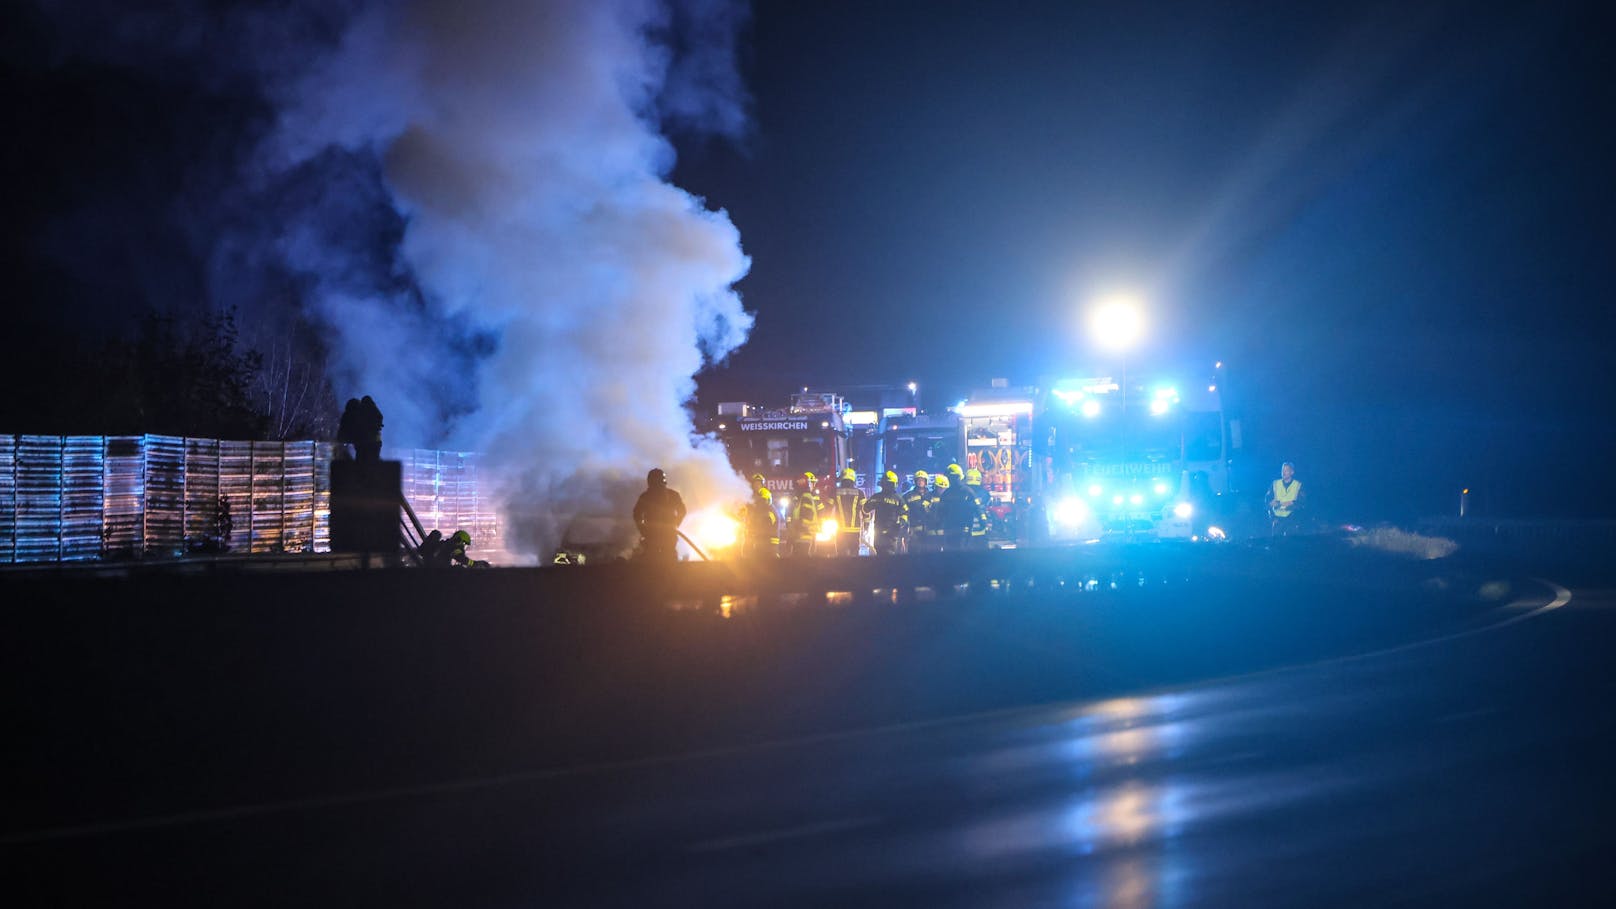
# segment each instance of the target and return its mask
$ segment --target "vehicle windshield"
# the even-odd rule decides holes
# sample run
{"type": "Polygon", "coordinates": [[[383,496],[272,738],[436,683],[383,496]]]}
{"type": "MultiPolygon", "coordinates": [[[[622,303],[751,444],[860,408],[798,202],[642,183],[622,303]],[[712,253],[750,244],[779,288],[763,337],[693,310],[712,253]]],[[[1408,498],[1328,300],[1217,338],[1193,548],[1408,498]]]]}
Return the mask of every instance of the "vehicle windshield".
{"type": "Polygon", "coordinates": [[[884,467],[903,475],[919,470],[935,473],[946,469],[947,465],[959,459],[957,433],[951,430],[889,430],[885,436],[884,467]]]}
{"type": "Polygon", "coordinates": [[[1052,439],[1057,459],[1073,464],[1103,461],[1152,461],[1175,460],[1180,457],[1186,416],[1178,411],[1155,416],[1146,408],[1130,408],[1126,414],[1103,412],[1092,418],[1078,417],[1059,420],[1055,425],[1052,439]]]}
{"type": "Polygon", "coordinates": [[[728,437],[726,441],[732,465],[743,474],[761,473],[772,477],[795,476],[810,470],[820,476],[829,476],[832,471],[833,439],[827,434],[793,433],[747,433],[728,437]]]}

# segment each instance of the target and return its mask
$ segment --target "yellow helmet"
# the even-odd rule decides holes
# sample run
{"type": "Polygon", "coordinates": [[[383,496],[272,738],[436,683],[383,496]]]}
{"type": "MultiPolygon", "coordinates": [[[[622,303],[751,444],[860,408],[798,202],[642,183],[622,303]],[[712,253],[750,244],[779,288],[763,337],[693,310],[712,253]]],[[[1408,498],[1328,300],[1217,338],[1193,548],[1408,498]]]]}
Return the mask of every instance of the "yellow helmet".
{"type": "Polygon", "coordinates": [[[755,487],[763,487],[766,483],[766,478],[760,473],[752,475],[751,480],[755,487]]]}
{"type": "Polygon", "coordinates": [[[965,480],[968,485],[980,485],[982,481],[982,474],[980,470],[973,468],[965,472],[965,480]]]}
{"type": "Polygon", "coordinates": [[[805,471],[802,478],[811,484],[817,481],[816,475],[810,471],[805,471]]]}
{"type": "Polygon", "coordinates": [[[772,501],[772,493],[765,487],[760,487],[754,493],[755,497],[762,501],[767,502],[772,501]]]}
{"type": "Polygon", "coordinates": [[[898,478],[895,472],[889,470],[884,473],[883,478],[884,482],[889,485],[889,488],[898,482],[898,478]]]}
{"type": "Polygon", "coordinates": [[[946,468],[948,476],[957,480],[963,478],[963,471],[960,465],[956,463],[950,463],[946,468]]]}
{"type": "Polygon", "coordinates": [[[841,474],[841,479],[849,481],[856,481],[856,472],[851,468],[845,468],[841,474]]]}
{"type": "Polygon", "coordinates": [[[923,470],[916,470],[914,473],[914,478],[916,482],[928,479],[929,475],[923,470]]]}
{"type": "Polygon", "coordinates": [[[935,478],[935,486],[939,489],[948,489],[950,485],[949,479],[947,475],[940,475],[935,478]]]}

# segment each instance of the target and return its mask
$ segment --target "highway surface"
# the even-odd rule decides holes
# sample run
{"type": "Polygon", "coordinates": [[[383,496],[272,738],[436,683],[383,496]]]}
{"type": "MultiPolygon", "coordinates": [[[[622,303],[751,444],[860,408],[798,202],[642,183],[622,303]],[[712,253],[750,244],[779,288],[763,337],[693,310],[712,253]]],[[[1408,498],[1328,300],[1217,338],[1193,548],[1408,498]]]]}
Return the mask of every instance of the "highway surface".
{"type": "Polygon", "coordinates": [[[1103,698],[1031,705],[700,750],[270,800],[9,833],[3,842],[11,891],[35,894],[21,904],[423,904],[467,906],[724,905],[1117,906],[1610,905],[1616,902],[1611,772],[1616,771],[1616,588],[1545,579],[1527,584],[1468,623],[1372,648],[1220,677],[1160,684],[1114,663],[1113,693],[1103,698]]]}

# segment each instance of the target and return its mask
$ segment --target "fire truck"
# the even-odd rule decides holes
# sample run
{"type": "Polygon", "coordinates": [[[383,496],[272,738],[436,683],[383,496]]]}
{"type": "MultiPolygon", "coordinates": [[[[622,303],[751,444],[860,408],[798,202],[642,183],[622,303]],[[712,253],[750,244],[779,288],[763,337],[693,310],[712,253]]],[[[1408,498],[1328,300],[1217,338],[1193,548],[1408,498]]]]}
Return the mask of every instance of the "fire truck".
{"type": "Polygon", "coordinates": [[[1231,494],[1230,468],[1233,451],[1240,446],[1239,423],[1226,417],[1217,373],[1195,377],[1183,372],[1173,375],[1075,377],[1036,386],[1013,387],[999,379],[939,414],[892,407],[861,421],[838,394],[805,392],[793,396],[787,409],[766,409],[738,402],[720,405],[716,426],[736,470],[747,477],[761,473],[778,500],[791,495],[804,470],[817,474],[821,493],[828,495],[840,470],[851,465],[852,445],[873,446],[873,460],[858,464],[861,485],[869,493],[885,471],[894,471],[907,486],[918,469],[938,475],[952,462],[979,472],[990,501],[990,544],[1005,547],[1116,538],[1185,539],[1218,536],[1231,494]]]}
{"type": "Polygon", "coordinates": [[[1215,373],[1193,379],[1156,377],[1116,379],[1109,376],[1077,378],[1054,383],[1037,403],[1040,423],[1035,454],[1043,513],[1039,528],[1052,540],[1090,539],[1116,535],[1162,539],[1216,537],[1231,498],[1230,469],[1233,450],[1239,447],[1239,423],[1227,418],[1215,373]]]}
{"type": "Polygon", "coordinates": [[[1063,379],[1038,387],[1011,387],[1001,379],[949,409],[948,413],[883,421],[881,467],[907,475],[917,468],[934,473],[952,463],[980,472],[991,503],[990,543],[1000,547],[1116,538],[1187,539],[1219,536],[1232,496],[1230,476],[1233,451],[1240,446],[1239,423],[1226,417],[1216,371],[1205,376],[1087,377],[1063,379]]]}
{"type": "Polygon", "coordinates": [[[714,429],[726,448],[732,467],[745,478],[760,474],[778,502],[795,491],[795,485],[805,472],[815,473],[822,494],[834,489],[836,476],[849,464],[848,429],[845,422],[848,407],[838,394],[805,392],[792,395],[787,408],[767,408],[740,402],[720,403],[714,429]]]}

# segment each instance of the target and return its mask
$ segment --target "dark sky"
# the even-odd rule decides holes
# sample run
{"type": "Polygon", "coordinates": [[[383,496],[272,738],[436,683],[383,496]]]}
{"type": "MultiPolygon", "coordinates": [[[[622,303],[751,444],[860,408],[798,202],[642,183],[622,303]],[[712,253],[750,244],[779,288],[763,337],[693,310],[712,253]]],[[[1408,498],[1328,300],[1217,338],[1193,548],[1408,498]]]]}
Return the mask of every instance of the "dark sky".
{"type": "MultiPolygon", "coordinates": [[[[1079,314],[1099,292],[1128,288],[1149,301],[1151,333],[1133,368],[1227,361],[1231,396],[1246,423],[1247,463],[1259,481],[1282,458],[1296,459],[1320,502],[1342,515],[1401,517],[1449,510],[1464,485],[1495,513],[1616,515],[1615,409],[1616,167],[1610,4],[881,3],[757,3],[740,47],[753,124],[744,140],[681,137],[673,181],[730,212],[754,265],[739,287],[758,320],[750,342],[725,366],[701,376],[701,400],[782,399],[794,385],[918,381],[937,407],[998,375],[1022,383],[1112,365],[1088,350],[1079,314]]],[[[8,199],[1,260],[15,314],[6,353],[30,374],[49,365],[27,325],[64,319],[86,333],[115,330],[118,315],[241,289],[242,264],[225,257],[199,263],[196,251],[293,208],[329,243],[359,243],[357,283],[380,287],[399,275],[390,250],[400,230],[373,162],[342,156],[248,189],[234,176],[268,119],[247,72],[205,29],[156,44],[172,55],[132,68],[115,52],[71,55],[46,20],[21,3],[7,8],[0,37],[0,169],[8,199]]],[[[300,292],[291,278],[263,270],[250,289],[259,297],[300,292]]],[[[314,15],[304,22],[311,54],[337,30],[314,15]]]]}
{"type": "Polygon", "coordinates": [[[1152,333],[1137,361],[1174,364],[1226,359],[1258,460],[1292,457],[1341,513],[1422,514],[1449,508],[1464,484],[1499,512],[1616,513],[1611,408],[1616,180],[1609,14],[1600,4],[1096,4],[760,4],[744,48],[756,127],[743,145],[686,142],[674,180],[731,213],[754,264],[741,288],[758,321],[750,343],[702,382],[707,401],[775,385],[919,380],[937,405],[996,375],[1024,382],[1105,363],[1088,349],[1079,313],[1098,292],[1125,287],[1150,301],[1152,333]]]}

